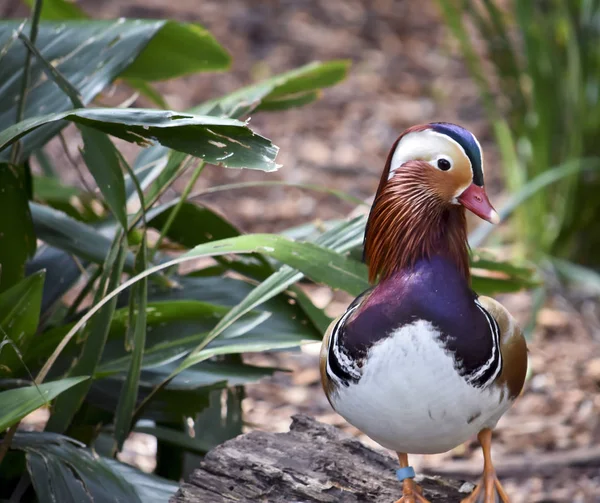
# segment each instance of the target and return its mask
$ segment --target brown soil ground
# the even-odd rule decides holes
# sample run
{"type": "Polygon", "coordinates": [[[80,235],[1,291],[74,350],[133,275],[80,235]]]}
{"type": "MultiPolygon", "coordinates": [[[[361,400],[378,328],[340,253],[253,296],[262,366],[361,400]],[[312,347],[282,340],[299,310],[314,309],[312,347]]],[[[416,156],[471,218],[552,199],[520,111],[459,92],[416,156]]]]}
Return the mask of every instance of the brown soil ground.
{"type": "MultiPolygon", "coordinates": [[[[149,17],[201,22],[230,52],[234,59],[232,72],[194,76],[158,85],[173,109],[182,109],[265,77],[319,59],[349,58],[354,63],[347,81],[327,91],[316,105],[276,114],[259,114],[252,118],[252,126],[281,147],[279,161],[284,167],[275,174],[216,169],[207,170],[197,188],[226,182],[273,179],[320,184],[341,189],[365,199],[372,195],[389,146],[403,129],[416,123],[440,120],[462,123],[476,134],[486,150],[486,185],[498,207],[503,199],[501,177],[489,128],[475,89],[434,7],[434,2],[399,0],[203,0],[180,0],[169,2],[154,0],[85,0],[78,3],[95,17],[149,17]]],[[[600,502],[600,452],[592,447],[600,445],[600,314],[596,300],[580,292],[565,292],[559,287],[540,314],[539,325],[529,341],[531,374],[523,396],[501,420],[495,433],[494,458],[513,503],[600,502]]],[[[332,411],[320,389],[317,362],[318,347],[306,346],[301,352],[248,356],[249,361],[291,369],[250,387],[245,406],[248,427],[282,432],[288,428],[292,413],[307,413],[361,436],[332,411]]],[[[344,217],[352,207],[332,197],[294,189],[270,188],[215,195],[206,200],[216,206],[245,231],[276,231],[313,220],[344,217]]],[[[414,456],[411,461],[420,472],[447,473],[474,479],[481,469],[482,458],[475,441],[440,456],[414,456]]],[[[125,456],[147,469],[152,469],[153,444],[143,437],[138,437],[125,456]]],[[[309,290],[315,301],[337,315],[350,300],[317,286],[309,290]]],[[[526,293],[501,298],[522,323],[529,321],[530,299],[526,293]]],[[[16,16],[24,11],[10,6],[4,15],[16,16]]]]}

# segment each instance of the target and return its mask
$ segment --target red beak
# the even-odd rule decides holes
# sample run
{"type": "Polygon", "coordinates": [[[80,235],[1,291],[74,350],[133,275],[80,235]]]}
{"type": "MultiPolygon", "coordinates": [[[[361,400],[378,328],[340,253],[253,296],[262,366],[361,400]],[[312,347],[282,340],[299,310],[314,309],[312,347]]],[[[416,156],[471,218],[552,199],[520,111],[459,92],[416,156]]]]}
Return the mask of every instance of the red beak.
{"type": "Polygon", "coordinates": [[[500,223],[500,218],[498,214],[491,204],[485,191],[484,188],[474,184],[471,184],[457,199],[463,206],[481,218],[493,224],[497,224],[500,223]]]}

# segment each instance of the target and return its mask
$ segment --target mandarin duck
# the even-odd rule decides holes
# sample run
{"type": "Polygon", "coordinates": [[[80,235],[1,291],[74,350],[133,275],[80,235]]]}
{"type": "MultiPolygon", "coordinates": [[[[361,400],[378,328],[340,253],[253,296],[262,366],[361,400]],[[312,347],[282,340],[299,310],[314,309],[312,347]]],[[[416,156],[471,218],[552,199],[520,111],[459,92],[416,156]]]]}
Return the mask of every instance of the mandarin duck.
{"type": "Polygon", "coordinates": [[[509,312],[495,299],[478,295],[471,289],[465,208],[490,223],[499,223],[499,218],[484,190],[482,149],[475,136],[462,127],[448,123],[430,123],[409,128],[396,140],[389,154],[368,219],[364,242],[364,259],[368,266],[369,280],[376,285],[358,296],[341,316],[332,322],[324,337],[320,359],[321,381],[330,404],[343,418],[382,446],[397,453],[401,468],[396,474],[402,483],[402,498],[395,503],[427,503],[422,490],[414,481],[414,470],[408,465],[408,454],[427,454],[447,452],[477,434],[484,454],[483,476],[480,482],[463,503],[508,503],[509,499],[496,476],[491,459],[491,431],[521,392],[527,369],[527,348],[522,332],[509,312]]]}

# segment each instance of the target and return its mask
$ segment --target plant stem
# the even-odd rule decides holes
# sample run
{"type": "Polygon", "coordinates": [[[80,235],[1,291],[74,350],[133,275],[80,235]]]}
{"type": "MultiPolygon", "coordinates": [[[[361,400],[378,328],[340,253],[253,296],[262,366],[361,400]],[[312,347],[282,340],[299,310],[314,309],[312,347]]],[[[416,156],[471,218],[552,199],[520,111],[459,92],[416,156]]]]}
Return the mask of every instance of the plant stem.
{"type": "Polygon", "coordinates": [[[64,317],[66,321],[70,320],[77,311],[81,303],[85,298],[91,291],[93,287],[95,282],[100,276],[102,272],[102,269],[99,265],[90,275],[88,281],[79,293],[73,302],[69,307],[64,317]]]}
{"type": "MultiPolygon", "coordinates": [[[[16,123],[22,122],[24,116],[26,100],[30,77],[31,53],[28,49],[26,53],[22,80],[21,85],[21,90],[19,102],[17,110],[16,123]]],[[[37,38],[39,21],[40,19],[43,0],[35,0],[34,6],[31,16],[31,27],[29,37],[30,43],[34,46],[37,38]]],[[[12,147],[11,154],[11,163],[16,164],[19,156],[20,142],[15,142],[12,147]]]]}
{"type": "Polygon", "coordinates": [[[202,172],[206,164],[204,161],[201,161],[195,169],[191,176],[191,177],[183,191],[176,205],[169,214],[167,220],[163,226],[159,237],[155,245],[149,253],[149,261],[153,260],[154,256],[158,250],[182,206],[191,192],[199,176],[202,172]]]}
{"type": "MultiPolygon", "coordinates": [[[[122,165],[131,178],[135,186],[140,203],[141,209],[141,218],[144,228],[144,232],[142,237],[143,241],[147,239],[146,234],[147,225],[146,218],[146,211],[150,208],[146,205],[143,191],[134,171],[129,165],[119,150],[115,150],[118,156],[122,165]]],[[[153,278],[153,281],[163,287],[171,288],[176,284],[162,273],[160,273],[153,278]]],[[[132,220],[124,231],[127,233],[134,229],[135,225],[132,220]]],[[[134,265],[134,273],[136,274],[142,271],[136,270],[134,265]]]]}
{"type": "MultiPolygon", "coordinates": [[[[175,179],[185,172],[187,170],[193,159],[193,156],[187,156],[186,160],[183,163],[183,168],[178,170],[178,174],[163,184],[163,186],[159,189],[146,201],[146,205],[145,210],[149,210],[158,200],[171,186],[175,179]]],[[[130,223],[128,229],[129,232],[135,228],[139,223],[142,219],[143,215],[143,207],[136,215],[130,223]]]]}
{"type": "Polygon", "coordinates": [[[53,80],[70,99],[74,108],[84,108],[85,106],[81,100],[78,90],[49,62],[45,59],[35,46],[31,40],[21,33],[19,33],[19,37],[30,53],[34,54],[42,65],[42,69],[50,80],[53,80]]]}
{"type": "Polygon", "coordinates": [[[31,482],[28,472],[25,471],[22,475],[9,500],[8,499],[8,503],[18,503],[23,501],[23,497],[31,482]]]}
{"type": "Polygon", "coordinates": [[[80,181],[85,190],[91,194],[94,194],[94,190],[87,182],[77,162],[73,157],[69,151],[67,143],[63,132],[61,132],[57,135],[59,139],[65,155],[72,166],[80,181]]]}
{"type": "Polygon", "coordinates": [[[10,427],[3,439],[2,443],[0,445],[0,464],[1,464],[10,447],[10,445],[20,423],[20,420],[19,422],[10,427]]]}
{"type": "MultiPolygon", "coordinates": [[[[29,84],[31,57],[31,52],[27,50],[25,59],[19,104],[17,110],[16,123],[21,122],[24,115],[27,92],[29,84]]],[[[39,21],[40,19],[43,0],[35,0],[34,7],[31,16],[31,26],[29,39],[34,46],[37,38],[39,21]]],[[[4,437],[0,447],[0,464],[11,446],[10,445],[20,423],[20,420],[10,428],[4,437]]],[[[13,143],[11,151],[11,163],[16,165],[19,152],[19,148],[20,142],[13,143]]]]}
{"type": "Polygon", "coordinates": [[[11,36],[8,40],[0,49],[0,63],[8,52],[10,48],[17,39],[19,35],[22,31],[27,23],[27,19],[25,19],[18,28],[11,36]]]}

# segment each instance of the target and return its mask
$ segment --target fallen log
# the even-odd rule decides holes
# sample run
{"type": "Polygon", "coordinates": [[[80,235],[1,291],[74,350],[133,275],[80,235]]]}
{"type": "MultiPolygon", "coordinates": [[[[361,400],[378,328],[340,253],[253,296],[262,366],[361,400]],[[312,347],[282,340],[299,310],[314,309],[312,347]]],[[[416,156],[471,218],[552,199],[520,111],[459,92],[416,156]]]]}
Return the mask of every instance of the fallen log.
{"type": "MultiPolygon", "coordinates": [[[[398,467],[396,459],[372,450],[334,427],[320,423],[306,416],[294,416],[290,431],[286,433],[269,433],[257,431],[242,435],[219,446],[206,455],[199,468],[193,472],[189,481],[182,484],[178,492],[171,498],[170,503],[217,503],[234,502],[306,503],[321,502],[350,503],[393,503],[401,496],[401,484],[395,479],[395,471],[398,467]]],[[[425,496],[433,503],[459,503],[472,489],[474,485],[440,477],[420,477],[416,480],[423,486],[425,496]]]]}

